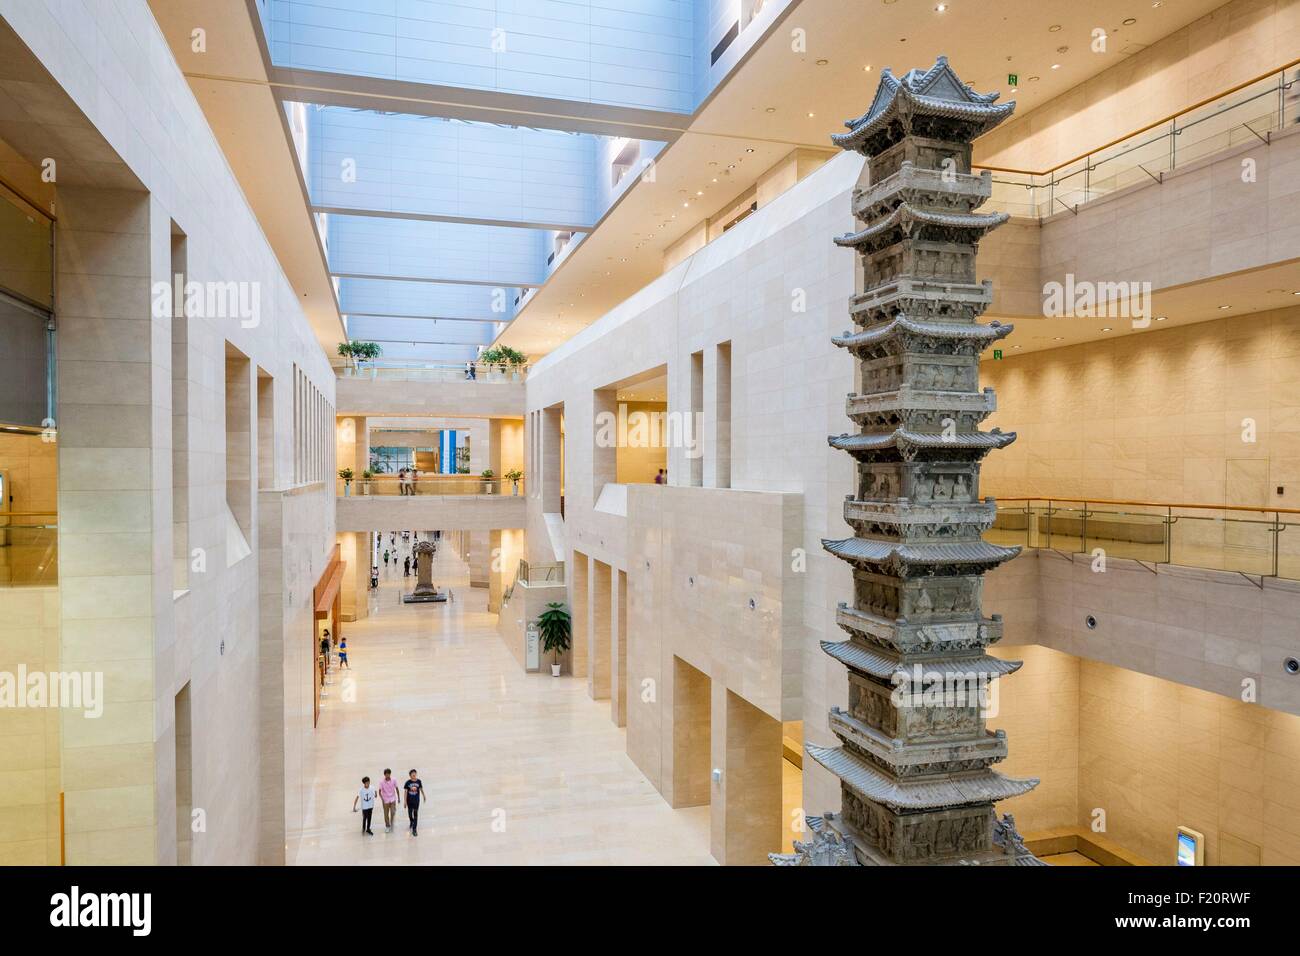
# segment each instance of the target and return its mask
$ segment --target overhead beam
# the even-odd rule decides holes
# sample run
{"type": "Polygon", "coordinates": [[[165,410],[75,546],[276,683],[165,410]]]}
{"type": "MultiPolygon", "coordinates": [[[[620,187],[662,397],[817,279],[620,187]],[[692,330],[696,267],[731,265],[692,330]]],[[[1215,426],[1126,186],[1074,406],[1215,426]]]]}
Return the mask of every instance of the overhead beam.
{"type": "Polygon", "coordinates": [[[268,70],[271,87],[277,99],[369,110],[390,111],[446,118],[670,142],[675,141],[689,125],[692,116],[688,114],[493,91],[477,90],[397,80],[270,66],[268,70]]]}
{"type": "Polygon", "coordinates": [[[511,318],[504,316],[498,316],[490,318],[482,317],[438,315],[421,315],[390,313],[354,311],[344,311],[344,317],[369,318],[390,318],[437,322],[442,321],[488,323],[508,322],[511,318]]]}
{"type": "Polygon", "coordinates": [[[330,272],[331,277],[342,279],[361,279],[387,281],[415,282],[428,284],[465,285],[493,288],[540,288],[543,283],[512,280],[497,281],[456,278],[438,278],[381,274],[330,272]]]}
{"type": "Polygon", "coordinates": [[[402,212],[336,206],[312,205],[312,212],[364,217],[452,223],[580,233],[590,232],[592,223],[583,224],[555,222],[542,222],[402,212]]]}

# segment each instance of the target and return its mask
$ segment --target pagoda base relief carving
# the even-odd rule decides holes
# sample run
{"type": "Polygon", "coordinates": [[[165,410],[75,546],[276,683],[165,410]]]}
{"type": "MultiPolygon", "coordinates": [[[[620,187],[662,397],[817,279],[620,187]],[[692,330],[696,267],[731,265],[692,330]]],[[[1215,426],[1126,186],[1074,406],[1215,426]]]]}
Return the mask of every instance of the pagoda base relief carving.
{"type": "Polygon", "coordinates": [[[978,240],[1008,217],[975,211],[991,193],[991,175],[971,173],[971,141],[1009,116],[1015,104],[996,104],[997,94],[976,94],[940,57],[933,67],[897,76],[885,69],[870,108],[832,141],[866,156],[866,187],[855,189],[851,202],[858,230],[834,241],[856,252],[862,292],[851,297],[848,310],[855,327],[831,340],[855,356],[861,392],[848,395],[846,413],[856,430],[827,439],[857,461],[856,491],[844,502],[844,517],[854,536],[822,542],[825,550],[853,567],[853,601],[840,604],[836,619],[848,640],[822,642],[822,650],[847,668],[849,709],[832,708],[827,721],[840,746],[805,748],[812,760],[840,779],[842,813],[806,818],[812,840],[795,843],[795,853],[769,855],[776,865],[1044,865],[1025,848],[1011,815],[997,816],[994,804],[1034,789],[1038,780],[1009,778],[992,768],[1007,756],[1006,736],[985,726],[991,683],[1021,666],[986,654],[1002,634],[1001,618],[982,616],[982,576],[1020,552],[983,540],[996,514],[994,501],[978,494],[982,458],[1014,441],[1015,434],[979,428],[996,409],[995,394],[979,385],[979,358],[985,348],[1009,334],[1012,326],[977,321],[993,299],[991,283],[976,280],[978,240]]]}

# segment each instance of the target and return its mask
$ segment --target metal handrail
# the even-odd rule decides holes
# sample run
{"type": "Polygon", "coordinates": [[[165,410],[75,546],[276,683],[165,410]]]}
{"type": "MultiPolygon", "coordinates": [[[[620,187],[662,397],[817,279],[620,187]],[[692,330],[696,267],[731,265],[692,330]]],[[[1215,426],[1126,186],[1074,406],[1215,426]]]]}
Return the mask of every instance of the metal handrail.
{"type": "Polygon", "coordinates": [[[972,169],[1026,178],[1022,181],[994,177],[993,183],[1006,187],[1020,187],[1031,192],[1027,204],[993,197],[994,206],[1003,201],[1012,209],[1026,205],[1028,218],[1041,219],[1056,213],[1058,205],[1075,214],[1080,205],[1110,194],[1120,186],[1096,188],[1095,171],[1107,165],[1112,171],[1104,175],[1118,179],[1127,172],[1139,170],[1156,182],[1163,182],[1163,168],[1154,173],[1147,166],[1151,161],[1137,162],[1131,167],[1119,167],[1118,161],[1167,140],[1169,145],[1166,156],[1155,160],[1156,165],[1171,171],[1179,167],[1179,142],[1190,130],[1260,100],[1278,99],[1263,116],[1269,123],[1263,134],[1257,129],[1259,117],[1251,116],[1209,136],[1204,142],[1212,141],[1213,137],[1227,135],[1230,141],[1222,148],[1232,148],[1232,134],[1245,130],[1266,144],[1270,142],[1272,130],[1285,128],[1288,111],[1287,93],[1300,83],[1300,76],[1287,81],[1287,72],[1300,64],[1300,59],[1294,59],[1280,67],[1254,77],[1108,142],[1043,170],[1026,170],[973,162],[972,169]],[[1180,126],[1179,120],[1216,103],[1222,103],[1234,94],[1273,78],[1277,81],[1269,87],[1235,102],[1227,103],[1215,112],[1192,119],[1180,126]],[[1165,127],[1157,136],[1142,138],[1145,133],[1165,127]],[[1112,155],[1101,155],[1121,145],[1126,147],[1112,155]],[[1045,196],[1034,195],[1038,190],[1046,190],[1045,196]],[[1075,201],[1068,203],[1058,193],[1075,201]]]}
{"type": "Polygon", "coordinates": [[[1033,176],[1046,176],[1141,134],[1175,121],[1179,118],[1278,74],[1284,74],[1288,70],[1300,65],[1300,58],[1295,58],[1284,64],[1181,109],[1176,112],[1149,123],[1108,142],[1041,171],[1034,171],[976,163],[972,163],[972,168],[985,169],[995,172],[1033,176]]]}

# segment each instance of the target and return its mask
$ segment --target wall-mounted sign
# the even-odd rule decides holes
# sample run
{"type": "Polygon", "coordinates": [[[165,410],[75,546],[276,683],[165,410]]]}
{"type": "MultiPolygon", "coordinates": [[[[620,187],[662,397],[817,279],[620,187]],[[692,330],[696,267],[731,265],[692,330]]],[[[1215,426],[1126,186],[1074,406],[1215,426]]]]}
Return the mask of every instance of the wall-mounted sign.
{"type": "Polygon", "coordinates": [[[1009,86],[1014,87],[1018,86],[1018,74],[1010,73],[1012,74],[1008,74],[1007,81],[1009,86]]]}
{"type": "Polygon", "coordinates": [[[1001,360],[1003,357],[1003,351],[1000,349],[995,349],[993,352],[993,358],[996,360],[1001,360]]]}
{"type": "Polygon", "coordinates": [[[1176,862],[1178,866],[1204,866],[1204,837],[1202,833],[1180,825],[1177,836],[1177,851],[1176,862]]]}
{"type": "Polygon", "coordinates": [[[526,671],[536,671],[540,669],[540,641],[536,623],[529,623],[526,629],[525,638],[526,671]]]}

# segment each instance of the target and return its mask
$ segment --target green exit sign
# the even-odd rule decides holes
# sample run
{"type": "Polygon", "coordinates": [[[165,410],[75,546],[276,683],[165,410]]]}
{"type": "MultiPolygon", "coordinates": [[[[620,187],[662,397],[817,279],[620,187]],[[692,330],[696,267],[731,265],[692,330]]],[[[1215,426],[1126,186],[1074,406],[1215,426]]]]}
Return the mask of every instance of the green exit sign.
{"type": "Polygon", "coordinates": [[[1000,349],[995,349],[993,353],[993,358],[996,360],[1001,360],[1003,357],[1003,351],[1000,349]]]}
{"type": "Polygon", "coordinates": [[[1010,73],[1007,78],[1008,85],[1014,87],[1018,86],[1018,74],[1010,73]]]}

